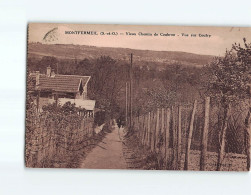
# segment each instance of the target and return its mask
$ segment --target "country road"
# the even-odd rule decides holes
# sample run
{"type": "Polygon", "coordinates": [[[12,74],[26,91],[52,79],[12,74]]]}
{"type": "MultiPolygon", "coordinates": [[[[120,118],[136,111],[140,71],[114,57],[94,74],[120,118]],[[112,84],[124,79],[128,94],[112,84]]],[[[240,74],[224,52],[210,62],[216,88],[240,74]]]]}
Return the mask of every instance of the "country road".
{"type": "Polygon", "coordinates": [[[80,167],[80,168],[91,169],[127,169],[126,161],[125,160],[123,154],[123,148],[122,144],[123,144],[122,140],[123,134],[123,128],[119,129],[117,125],[115,124],[114,128],[111,133],[108,133],[101,143],[99,143],[86,157],[83,161],[80,167]]]}

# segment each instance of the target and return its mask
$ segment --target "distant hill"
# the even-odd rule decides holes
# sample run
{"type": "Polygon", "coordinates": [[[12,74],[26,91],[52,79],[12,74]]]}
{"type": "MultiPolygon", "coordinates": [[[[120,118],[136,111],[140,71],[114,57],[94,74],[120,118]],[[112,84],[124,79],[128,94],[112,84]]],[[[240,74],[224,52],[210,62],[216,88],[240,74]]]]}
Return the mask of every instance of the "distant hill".
{"type": "Polygon", "coordinates": [[[125,61],[129,61],[129,54],[133,52],[133,60],[135,64],[141,64],[145,62],[148,65],[152,63],[156,65],[164,66],[175,63],[179,63],[183,65],[192,66],[201,66],[208,63],[212,60],[214,56],[206,55],[202,55],[185,52],[175,51],[160,51],[144,50],[140,50],[125,48],[98,47],[93,46],[65,44],[51,44],[33,43],[29,43],[28,48],[28,53],[29,53],[28,57],[32,57],[41,58],[44,56],[52,56],[56,57],[60,59],[76,59],[80,60],[86,58],[93,59],[101,56],[102,55],[107,55],[117,60],[125,61]]]}

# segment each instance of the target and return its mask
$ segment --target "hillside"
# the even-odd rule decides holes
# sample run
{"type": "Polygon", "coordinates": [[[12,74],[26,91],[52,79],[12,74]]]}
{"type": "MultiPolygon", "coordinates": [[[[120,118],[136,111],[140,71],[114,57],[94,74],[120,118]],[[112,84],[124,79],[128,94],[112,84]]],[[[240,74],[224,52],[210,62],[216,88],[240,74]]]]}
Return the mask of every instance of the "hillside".
{"type": "Polygon", "coordinates": [[[147,62],[147,64],[152,63],[160,65],[165,65],[172,64],[176,62],[184,65],[193,66],[201,66],[208,63],[212,60],[214,56],[206,55],[202,55],[184,52],[174,51],[162,51],[142,50],[138,50],[126,48],[120,48],[100,47],[81,45],[52,44],[29,43],[28,50],[29,56],[27,57],[32,57],[41,58],[44,56],[52,56],[63,59],[75,59],[75,58],[80,60],[86,58],[93,59],[98,57],[102,55],[107,55],[117,60],[129,60],[129,54],[133,52],[133,59],[136,64],[140,62],[147,62]]]}

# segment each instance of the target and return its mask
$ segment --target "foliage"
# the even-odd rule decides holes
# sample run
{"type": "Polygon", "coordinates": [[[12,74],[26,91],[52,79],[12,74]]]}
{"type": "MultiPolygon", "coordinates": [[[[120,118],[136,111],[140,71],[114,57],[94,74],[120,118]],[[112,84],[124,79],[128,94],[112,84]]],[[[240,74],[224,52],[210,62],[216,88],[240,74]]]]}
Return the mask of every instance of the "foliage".
{"type": "MultiPolygon", "coordinates": [[[[58,65],[58,70],[60,74],[75,74],[77,75],[92,76],[88,85],[88,98],[96,100],[96,108],[100,109],[106,112],[106,120],[112,117],[115,118],[125,115],[125,83],[129,81],[129,59],[128,63],[122,60],[115,60],[109,56],[101,56],[95,59],[87,58],[81,60],[73,59],[61,59],[48,56],[41,59],[29,58],[28,65],[32,71],[39,70],[43,73],[50,64],[52,68],[56,69],[56,65],[58,65]]],[[[193,101],[198,95],[198,85],[200,82],[200,68],[184,66],[175,62],[164,67],[158,67],[151,63],[146,61],[141,63],[137,62],[133,65],[133,101],[138,103],[134,105],[134,113],[138,113],[140,111],[144,112],[144,109],[140,109],[138,105],[147,106],[147,110],[152,109],[157,106],[162,106],[166,107],[175,100],[177,102],[186,102],[186,99],[190,99],[187,101],[193,101]]]]}
{"type": "Polygon", "coordinates": [[[65,105],[60,105],[59,103],[59,105],[55,102],[52,104],[44,105],[42,109],[43,109],[44,112],[52,113],[54,112],[61,113],[66,115],[73,114],[78,115],[79,112],[82,112],[87,111],[83,108],[80,108],[76,107],[75,103],[72,103],[69,101],[64,104],[65,105]]]}
{"type": "Polygon", "coordinates": [[[75,105],[70,103],[71,102],[67,102],[63,105],[50,104],[43,107],[43,112],[40,113],[36,113],[32,116],[28,116],[31,123],[26,127],[26,165],[29,167],[69,167],[80,166],[75,164],[81,160],[83,153],[86,146],[93,145],[95,141],[94,139],[95,135],[93,127],[93,118],[85,118],[79,114],[80,109],[75,107],[75,105]]]}
{"type": "Polygon", "coordinates": [[[249,46],[244,38],[245,49],[241,47],[240,44],[234,44],[231,50],[227,50],[224,57],[217,57],[208,65],[207,69],[210,74],[209,79],[207,87],[209,95],[219,101],[223,104],[228,104],[234,101],[248,97],[248,85],[250,82],[251,65],[250,62],[250,43],[249,46]]]}
{"type": "Polygon", "coordinates": [[[135,90],[134,96],[135,102],[134,109],[134,113],[141,114],[151,111],[154,109],[159,108],[166,108],[171,106],[175,101],[176,93],[166,88],[160,80],[156,80],[151,82],[149,81],[144,82],[146,83],[141,83],[137,90],[135,90]]]}

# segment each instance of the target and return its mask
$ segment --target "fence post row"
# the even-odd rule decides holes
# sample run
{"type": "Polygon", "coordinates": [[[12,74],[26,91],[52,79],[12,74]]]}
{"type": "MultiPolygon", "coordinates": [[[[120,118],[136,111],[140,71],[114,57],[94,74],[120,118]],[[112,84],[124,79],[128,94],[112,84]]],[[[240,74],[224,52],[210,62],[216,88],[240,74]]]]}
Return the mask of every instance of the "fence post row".
{"type": "MultiPolygon", "coordinates": [[[[138,134],[140,142],[145,146],[150,149],[151,152],[155,152],[157,155],[161,155],[161,159],[163,156],[164,162],[164,167],[168,168],[177,169],[181,169],[181,162],[183,158],[182,137],[182,113],[183,109],[180,104],[177,109],[173,106],[170,108],[159,108],[154,112],[149,112],[143,115],[138,117],[138,121],[134,120],[134,123],[137,124],[138,134]],[[171,145],[171,151],[169,148],[171,145]]],[[[201,147],[200,170],[205,170],[205,167],[207,155],[207,148],[209,125],[209,117],[210,101],[210,97],[205,97],[205,105],[204,126],[202,134],[201,147]]],[[[188,128],[185,150],[184,159],[184,170],[188,170],[189,168],[190,151],[191,147],[194,128],[194,124],[198,101],[194,100],[193,107],[190,115],[189,128],[186,122],[184,128],[188,128]]],[[[185,120],[188,120],[186,116],[185,120]]]]}

